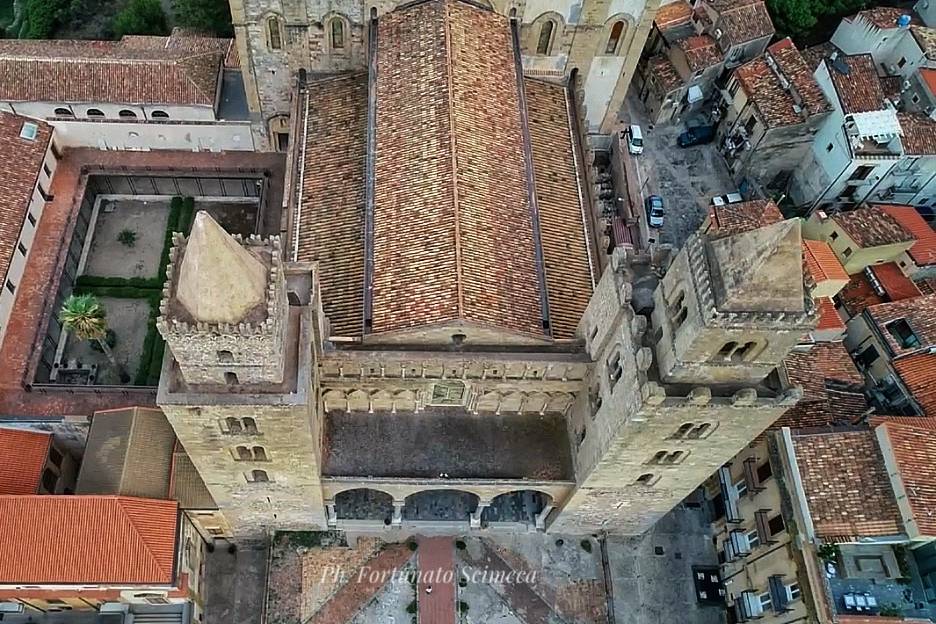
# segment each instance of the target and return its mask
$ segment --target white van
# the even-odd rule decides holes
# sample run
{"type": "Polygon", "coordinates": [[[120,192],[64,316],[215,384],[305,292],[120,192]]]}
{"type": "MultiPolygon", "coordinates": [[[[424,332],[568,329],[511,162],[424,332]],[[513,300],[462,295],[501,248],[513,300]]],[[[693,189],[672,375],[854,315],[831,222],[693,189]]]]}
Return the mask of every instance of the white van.
{"type": "Polygon", "coordinates": [[[639,125],[631,125],[624,131],[629,153],[634,154],[641,154],[643,151],[643,141],[641,129],[639,125]]]}

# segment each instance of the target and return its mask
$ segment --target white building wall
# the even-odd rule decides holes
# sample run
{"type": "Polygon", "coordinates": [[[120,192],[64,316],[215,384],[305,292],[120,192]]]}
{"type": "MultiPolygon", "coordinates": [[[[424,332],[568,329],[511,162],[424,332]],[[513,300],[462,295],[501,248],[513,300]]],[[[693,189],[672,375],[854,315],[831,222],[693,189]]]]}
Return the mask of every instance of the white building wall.
{"type": "Polygon", "coordinates": [[[596,56],[592,62],[584,86],[587,128],[592,129],[600,127],[613,92],[620,76],[623,72],[626,56],[596,56]]]}
{"type": "Polygon", "coordinates": [[[120,112],[124,110],[132,111],[138,119],[143,120],[151,119],[153,111],[162,111],[169,115],[168,120],[203,121],[212,121],[216,120],[215,112],[213,106],[179,105],[168,106],[102,103],[10,102],[0,102],[0,109],[6,110],[20,114],[50,120],[57,116],[56,109],[68,109],[74,117],[79,119],[88,117],[87,113],[88,109],[97,109],[104,113],[104,119],[121,119],[120,112]]]}
{"type": "Polygon", "coordinates": [[[185,123],[181,122],[112,122],[69,120],[50,120],[56,128],[60,144],[70,147],[89,147],[108,150],[129,150],[146,151],[163,149],[168,150],[216,151],[255,151],[255,141],[250,122],[185,123]]]}
{"type": "MultiPolygon", "coordinates": [[[[8,269],[6,277],[0,285],[0,344],[2,344],[8,323],[22,279],[32,246],[36,231],[46,203],[38,189],[40,185],[47,193],[51,192],[51,184],[57,165],[57,161],[52,152],[50,139],[50,144],[37,177],[37,184],[33,191],[27,210],[22,216],[23,222],[17,244],[14,248],[8,269]],[[7,282],[11,283],[17,291],[11,292],[7,287],[7,282]],[[35,224],[30,221],[26,214],[33,216],[35,224]],[[25,249],[25,254],[20,251],[20,245],[25,249]]],[[[53,141],[57,135],[53,132],[53,141]]]]}
{"type": "Polygon", "coordinates": [[[894,57],[896,48],[904,37],[911,37],[908,29],[898,29],[895,24],[894,28],[881,29],[862,19],[851,21],[843,19],[832,36],[830,41],[846,55],[871,54],[876,66],[881,67],[882,63],[889,62],[894,57]]]}

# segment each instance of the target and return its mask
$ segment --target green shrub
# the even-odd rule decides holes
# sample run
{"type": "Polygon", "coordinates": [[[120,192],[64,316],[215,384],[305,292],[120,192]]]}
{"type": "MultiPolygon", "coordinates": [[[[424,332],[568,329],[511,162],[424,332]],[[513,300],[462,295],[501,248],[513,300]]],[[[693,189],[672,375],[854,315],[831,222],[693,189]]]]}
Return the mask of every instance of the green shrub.
{"type": "Polygon", "coordinates": [[[417,613],[417,609],[418,607],[417,602],[414,598],[414,600],[410,602],[408,606],[406,608],[407,613],[412,614],[413,614],[417,613]]]}
{"type": "MultiPolygon", "coordinates": [[[[117,337],[115,332],[111,328],[107,328],[105,337],[105,341],[109,347],[113,348],[117,342],[117,337]]],[[[93,340],[89,343],[91,349],[96,352],[103,353],[103,349],[101,348],[100,344],[97,340],[93,340]]]]}
{"type": "Polygon", "coordinates": [[[583,539],[580,543],[581,547],[585,552],[590,553],[592,552],[592,545],[589,539],[583,539]]]}
{"type": "Polygon", "coordinates": [[[18,34],[20,38],[33,39],[47,39],[52,38],[60,24],[69,18],[69,0],[26,0],[23,6],[22,20],[18,34]]]}
{"type": "Polygon", "coordinates": [[[228,0],[173,0],[172,7],[175,18],[175,23],[180,26],[197,31],[224,37],[229,37],[233,35],[233,28],[228,0]]]}
{"type": "Polygon", "coordinates": [[[136,289],[154,289],[161,290],[163,284],[156,278],[149,278],[133,277],[129,278],[80,275],[76,281],[76,287],[98,288],[103,287],[107,288],[112,287],[126,287],[136,289]]]}
{"type": "Polygon", "coordinates": [[[467,579],[463,576],[459,579],[458,583],[459,587],[463,587],[462,588],[466,587],[468,583],[467,579]]]}
{"type": "Polygon", "coordinates": [[[415,541],[411,540],[407,542],[408,548],[412,551],[416,551],[418,547],[418,543],[415,541]]]}
{"type": "Polygon", "coordinates": [[[456,540],[455,545],[458,550],[465,550],[466,548],[466,543],[462,540],[456,540]]]}
{"type": "Polygon", "coordinates": [[[460,612],[464,613],[469,611],[469,607],[468,603],[464,601],[460,601],[458,607],[460,612]]]}
{"type": "Polygon", "coordinates": [[[123,229],[118,235],[117,240],[123,245],[129,248],[134,248],[138,237],[136,232],[132,230],[128,229],[123,229]]]}
{"type": "Polygon", "coordinates": [[[130,0],[114,18],[111,26],[117,39],[125,35],[164,35],[169,33],[167,19],[159,0],[130,0]]]}

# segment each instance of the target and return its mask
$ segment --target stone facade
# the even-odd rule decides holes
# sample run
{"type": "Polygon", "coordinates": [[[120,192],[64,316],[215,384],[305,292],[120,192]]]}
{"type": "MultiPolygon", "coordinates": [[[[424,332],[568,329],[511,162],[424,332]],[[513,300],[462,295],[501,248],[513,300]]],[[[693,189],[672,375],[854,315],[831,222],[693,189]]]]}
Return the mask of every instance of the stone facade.
{"type": "MultiPolygon", "coordinates": [[[[324,2],[320,0],[231,0],[232,17],[250,108],[265,122],[272,149],[285,148],[288,133],[292,93],[299,77],[367,69],[369,22],[405,3],[394,0],[324,2]]],[[[524,0],[480,0],[480,4],[519,21],[523,68],[527,75],[564,82],[574,78],[589,134],[607,134],[612,132],[660,0],[551,0],[545,4],[524,0]]]]}

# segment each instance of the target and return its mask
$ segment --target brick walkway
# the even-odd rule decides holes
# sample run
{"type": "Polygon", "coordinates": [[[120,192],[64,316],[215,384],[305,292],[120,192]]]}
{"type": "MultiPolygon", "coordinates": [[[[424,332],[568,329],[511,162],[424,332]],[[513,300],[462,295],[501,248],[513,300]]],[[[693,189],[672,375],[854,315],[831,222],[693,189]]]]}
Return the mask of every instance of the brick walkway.
{"type": "Polygon", "coordinates": [[[420,624],[454,624],[456,620],[455,592],[456,572],[454,558],[454,543],[451,537],[419,538],[418,559],[419,580],[417,600],[419,620],[420,624]],[[431,584],[432,589],[431,593],[426,593],[426,588],[431,584]]]}
{"type": "Polygon", "coordinates": [[[390,581],[392,571],[400,569],[413,555],[406,544],[393,544],[386,547],[375,557],[367,561],[363,569],[364,573],[358,576],[356,571],[354,576],[343,586],[308,620],[305,624],[342,624],[347,622],[356,614],[390,581]]]}
{"type": "MultiPolygon", "coordinates": [[[[512,612],[522,619],[526,624],[548,624],[558,618],[551,607],[526,583],[513,582],[500,584],[495,582],[490,585],[504,600],[512,612]]],[[[491,546],[487,541],[482,540],[482,552],[478,558],[471,557],[466,551],[462,551],[465,559],[474,569],[486,571],[494,575],[502,575],[506,577],[513,569],[491,546]]]]}
{"type": "Polygon", "coordinates": [[[26,418],[72,416],[90,416],[94,411],[135,405],[148,406],[155,404],[155,392],[138,390],[109,392],[31,391],[25,389],[39,356],[38,346],[44,338],[49,317],[53,313],[51,302],[54,298],[85,186],[86,173],[190,173],[204,171],[207,175],[269,169],[272,173],[268,203],[282,204],[283,155],[246,152],[217,153],[162,151],[141,152],[103,151],[83,148],[66,150],[56,169],[51,188],[54,199],[47,203],[38,224],[24,275],[17,289],[14,306],[0,353],[0,416],[26,418]]]}

